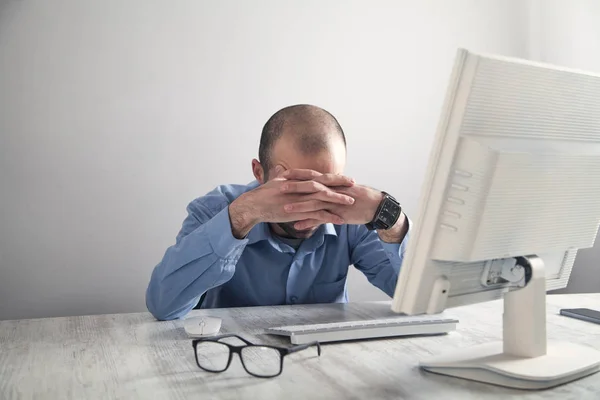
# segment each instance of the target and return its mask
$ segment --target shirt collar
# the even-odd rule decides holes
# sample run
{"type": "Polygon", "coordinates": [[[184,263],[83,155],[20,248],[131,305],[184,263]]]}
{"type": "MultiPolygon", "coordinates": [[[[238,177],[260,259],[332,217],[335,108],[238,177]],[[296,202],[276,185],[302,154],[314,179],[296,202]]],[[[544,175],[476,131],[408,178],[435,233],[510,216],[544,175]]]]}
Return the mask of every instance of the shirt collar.
{"type": "Polygon", "coordinates": [[[248,235],[248,244],[253,244],[263,240],[267,240],[272,237],[269,227],[267,223],[259,223],[252,228],[248,235]]]}
{"type": "Polygon", "coordinates": [[[330,223],[328,223],[323,225],[319,228],[323,228],[323,231],[324,235],[329,235],[338,237],[337,236],[337,232],[334,225],[330,223]]]}

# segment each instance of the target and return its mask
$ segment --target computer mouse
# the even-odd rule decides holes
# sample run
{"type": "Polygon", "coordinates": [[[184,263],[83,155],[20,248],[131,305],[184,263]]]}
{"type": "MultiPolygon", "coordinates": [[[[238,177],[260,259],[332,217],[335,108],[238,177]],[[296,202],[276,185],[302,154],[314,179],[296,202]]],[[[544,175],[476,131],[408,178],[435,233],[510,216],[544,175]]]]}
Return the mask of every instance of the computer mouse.
{"type": "Polygon", "coordinates": [[[184,328],[189,337],[200,337],[213,336],[219,333],[221,325],[221,319],[216,317],[192,317],[184,320],[184,328]]]}

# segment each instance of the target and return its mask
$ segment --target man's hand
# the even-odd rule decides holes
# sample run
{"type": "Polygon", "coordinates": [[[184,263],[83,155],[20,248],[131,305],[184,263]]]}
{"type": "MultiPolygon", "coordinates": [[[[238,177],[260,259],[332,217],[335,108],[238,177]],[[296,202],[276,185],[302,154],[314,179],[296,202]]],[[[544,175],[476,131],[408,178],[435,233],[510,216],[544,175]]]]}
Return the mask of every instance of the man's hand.
{"type": "MultiPolygon", "coordinates": [[[[351,205],[347,204],[328,204],[326,210],[342,218],[348,224],[365,224],[372,221],[379,205],[383,198],[383,192],[366,186],[355,184],[351,186],[335,186],[335,178],[340,176],[338,175],[321,174],[317,171],[296,169],[298,170],[289,170],[282,174],[283,178],[301,181],[307,181],[307,183],[318,181],[330,187],[338,193],[347,195],[355,199],[355,203],[351,205]]],[[[383,241],[393,243],[400,243],[406,234],[408,227],[406,216],[402,213],[396,224],[388,230],[384,231],[378,231],[379,236],[383,241]]],[[[309,229],[323,223],[315,219],[299,220],[294,227],[299,230],[309,229]]],[[[299,212],[310,209],[310,204],[299,202],[289,205],[289,209],[299,212]]],[[[299,181],[296,185],[300,185],[299,181]]]]}
{"type": "Polygon", "coordinates": [[[344,218],[329,210],[335,205],[349,205],[354,204],[354,198],[334,190],[321,182],[327,183],[339,187],[349,187],[353,185],[353,181],[346,177],[337,175],[327,176],[323,175],[319,180],[307,181],[297,181],[282,177],[283,169],[279,165],[276,169],[276,177],[255,189],[244,194],[231,203],[229,210],[233,236],[237,238],[244,238],[256,224],[263,222],[277,223],[308,220],[316,222],[314,226],[326,223],[342,224],[347,223],[344,218]]]}
{"type": "MultiPolygon", "coordinates": [[[[330,188],[337,193],[347,195],[355,199],[354,204],[325,204],[326,210],[343,218],[345,224],[366,224],[372,220],[380,203],[383,198],[382,192],[369,187],[356,184],[350,187],[340,187],[338,186],[330,188]]],[[[313,206],[313,202],[296,202],[288,205],[286,208],[295,212],[304,212],[310,210],[313,206]]],[[[308,229],[321,224],[318,220],[306,219],[296,223],[295,228],[301,230],[308,229]]],[[[297,174],[289,174],[294,179],[299,179],[297,174]]],[[[302,183],[310,183],[315,181],[308,181],[306,182],[296,182],[295,185],[299,185],[302,183]]]]}

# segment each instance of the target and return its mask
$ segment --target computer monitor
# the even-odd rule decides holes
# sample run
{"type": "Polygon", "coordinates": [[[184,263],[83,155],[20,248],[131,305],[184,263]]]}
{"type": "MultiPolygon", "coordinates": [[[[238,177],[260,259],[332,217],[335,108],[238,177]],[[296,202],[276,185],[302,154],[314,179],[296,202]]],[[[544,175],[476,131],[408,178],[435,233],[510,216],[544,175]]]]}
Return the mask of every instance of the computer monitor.
{"type": "Polygon", "coordinates": [[[600,224],[600,75],[516,59],[476,54],[459,49],[421,193],[420,209],[416,217],[392,304],[393,311],[407,314],[438,313],[447,308],[504,298],[503,342],[482,345],[422,361],[420,366],[432,372],[510,387],[536,389],[551,387],[600,371],[600,352],[578,344],[546,342],[546,290],[566,287],[574,263],[577,249],[592,247],[600,224]]]}

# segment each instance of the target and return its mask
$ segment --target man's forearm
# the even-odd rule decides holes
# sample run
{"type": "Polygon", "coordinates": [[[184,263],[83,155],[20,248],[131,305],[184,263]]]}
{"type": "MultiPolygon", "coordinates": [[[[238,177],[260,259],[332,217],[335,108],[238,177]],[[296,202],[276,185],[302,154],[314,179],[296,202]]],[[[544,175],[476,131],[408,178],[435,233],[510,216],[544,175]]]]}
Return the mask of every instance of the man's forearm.
{"type": "Polygon", "coordinates": [[[402,212],[398,220],[394,226],[387,230],[377,230],[380,239],[384,242],[389,243],[402,243],[408,232],[409,225],[407,216],[402,212]]]}
{"type": "Polygon", "coordinates": [[[244,194],[235,200],[229,205],[229,214],[231,225],[231,229],[233,236],[237,239],[242,239],[246,237],[254,226],[258,223],[258,219],[254,215],[254,210],[249,206],[246,198],[248,194],[244,194]]]}

